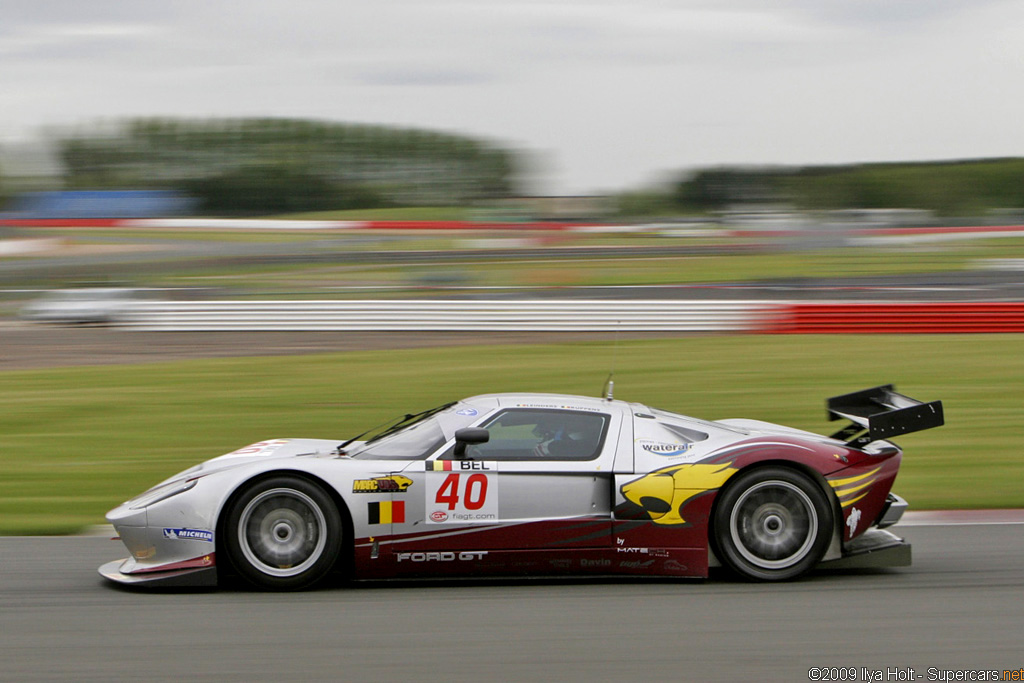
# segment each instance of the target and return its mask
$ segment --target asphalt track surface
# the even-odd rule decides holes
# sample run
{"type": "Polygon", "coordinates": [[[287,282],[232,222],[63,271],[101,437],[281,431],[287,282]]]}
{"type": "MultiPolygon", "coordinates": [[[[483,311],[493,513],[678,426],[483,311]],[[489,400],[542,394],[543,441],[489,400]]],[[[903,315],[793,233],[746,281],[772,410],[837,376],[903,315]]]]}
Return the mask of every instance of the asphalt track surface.
{"type": "Polygon", "coordinates": [[[882,671],[882,680],[944,680],[945,671],[1018,670],[1024,666],[1024,537],[1020,524],[939,524],[894,528],[914,544],[914,565],[910,568],[816,573],[802,581],[777,585],[742,584],[717,575],[706,581],[593,580],[383,583],[333,586],[310,592],[287,594],[247,592],[147,592],[114,587],[100,579],[95,567],[122,554],[123,546],[104,537],[0,538],[0,681],[46,680],[391,681],[808,681],[811,668],[854,667],[860,681],[865,669],[882,671]],[[897,678],[913,668],[913,678],[897,678]]]}
{"type": "MultiPolygon", "coordinates": [[[[143,332],[117,327],[57,326],[0,320],[0,371],[67,366],[150,363],[199,358],[291,355],[368,350],[419,348],[448,346],[536,344],[582,341],[614,340],[618,335],[613,332],[401,332],[261,332],[257,331],[225,332],[143,332]]],[[[630,332],[629,339],[689,336],[693,334],[660,332],[644,333],[630,332]]]]}

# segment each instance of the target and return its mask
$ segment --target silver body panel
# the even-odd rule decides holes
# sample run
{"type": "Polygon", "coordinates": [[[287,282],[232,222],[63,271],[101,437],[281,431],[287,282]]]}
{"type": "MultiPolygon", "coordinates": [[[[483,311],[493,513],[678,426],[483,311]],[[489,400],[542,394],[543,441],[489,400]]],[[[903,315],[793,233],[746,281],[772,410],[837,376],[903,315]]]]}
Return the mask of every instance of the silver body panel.
{"type": "MultiPolygon", "coordinates": [[[[258,477],[281,473],[296,474],[320,483],[350,515],[356,553],[374,559],[403,551],[410,560],[436,552],[438,538],[451,539],[451,548],[471,547],[470,553],[509,549],[508,542],[482,539],[467,547],[466,540],[485,527],[494,539],[515,537],[515,550],[558,548],[544,523],[555,529],[560,521],[588,527],[572,540],[571,549],[607,553],[628,550],[649,552],[641,543],[624,543],[622,529],[632,529],[637,523],[616,521],[615,510],[629,503],[623,490],[638,477],[670,467],[695,465],[711,458],[723,458],[755,439],[761,448],[787,448],[799,457],[819,444],[840,443],[822,436],[747,419],[710,422],[650,409],[642,404],[585,397],[542,394],[496,394],[468,398],[439,413],[432,425],[444,435],[427,457],[403,457],[389,452],[376,457],[373,445],[355,441],[339,454],[340,439],[275,439],[252,444],[182,472],[107,513],[131,557],[104,565],[99,571],[105,578],[122,583],[162,582],[166,584],[210,585],[223,544],[217,526],[236,491],[258,477]],[[601,425],[601,440],[592,456],[510,459],[501,448],[520,447],[512,437],[470,447],[470,458],[462,462],[451,457],[456,429],[487,424],[492,434],[501,434],[494,420],[515,412],[546,411],[601,425]],[[489,460],[488,453],[505,453],[504,459],[489,460]]],[[[646,566],[634,557],[620,558],[622,567],[646,566]]],[[[705,563],[708,553],[706,535],[699,550],[705,563]]],[[[357,574],[356,578],[375,578],[369,574],[357,574]]],[[[833,471],[844,467],[835,461],[833,471]]],[[[515,425],[505,431],[515,435],[515,425]]]]}

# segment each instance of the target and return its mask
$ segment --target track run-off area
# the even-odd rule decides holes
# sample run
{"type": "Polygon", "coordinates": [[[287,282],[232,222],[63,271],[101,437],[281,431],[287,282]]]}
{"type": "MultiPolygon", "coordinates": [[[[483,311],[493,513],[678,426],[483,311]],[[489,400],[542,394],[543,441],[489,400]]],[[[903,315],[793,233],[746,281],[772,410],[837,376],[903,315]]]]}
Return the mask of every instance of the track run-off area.
{"type": "Polygon", "coordinates": [[[122,545],[105,537],[0,537],[0,680],[166,680],[273,681],[287,680],[402,681],[560,680],[565,681],[678,680],[682,681],[971,680],[969,672],[1010,672],[1024,667],[1024,536],[1019,512],[913,513],[893,530],[913,543],[914,566],[902,569],[816,572],[802,581],[773,585],[742,583],[717,573],[706,581],[612,580],[360,583],[289,594],[223,591],[155,592],[122,589],[103,582],[95,567],[124,553],[122,545]]]}
{"type": "MultiPolygon", "coordinates": [[[[772,585],[743,583],[718,573],[704,581],[614,579],[375,583],[328,586],[315,591],[287,594],[229,591],[151,592],[114,587],[98,577],[97,566],[125,555],[124,545],[105,536],[0,538],[0,681],[216,680],[221,681],[605,681],[1020,680],[1002,676],[1024,668],[1024,529],[1018,512],[913,513],[893,530],[913,543],[913,566],[900,569],[816,572],[802,581],[772,585]]],[[[239,346],[232,332],[173,333],[107,328],[67,329],[1,321],[4,346],[0,369],[13,370],[59,366],[163,362],[171,359],[251,355],[254,348],[269,356],[359,349],[478,344],[496,334],[446,330],[418,336],[374,332],[247,332],[248,346],[239,346]]],[[[852,282],[798,282],[809,300],[787,312],[788,332],[836,332],[835,325],[877,319],[879,310],[866,308],[863,299],[897,302],[884,310],[911,332],[934,331],[933,324],[974,324],[972,311],[985,316],[986,331],[1014,331],[1024,318],[1020,303],[1024,280],[1017,272],[957,276],[911,275],[883,283],[867,277],[852,282]],[[953,305],[970,301],[970,312],[953,305]]],[[[652,298],[796,298],[782,283],[646,288],[643,295],[652,298]]],[[[0,277],[19,282],[27,269],[66,267],[64,261],[8,260],[0,277]]],[[[286,262],[294,255],[230,253],[216,258],[286,262]]],[[[537,342],[536,333],[503,332],[504,339],[537,342]]],[[[603,297],[635,298],[637,290],[601,290],[603,297]]],[[[87,265],[100,273],[108,264],[98,257],[87,265]]],[[[582,299],[598,295],[594,290],[577,290],[582,299]]]]}

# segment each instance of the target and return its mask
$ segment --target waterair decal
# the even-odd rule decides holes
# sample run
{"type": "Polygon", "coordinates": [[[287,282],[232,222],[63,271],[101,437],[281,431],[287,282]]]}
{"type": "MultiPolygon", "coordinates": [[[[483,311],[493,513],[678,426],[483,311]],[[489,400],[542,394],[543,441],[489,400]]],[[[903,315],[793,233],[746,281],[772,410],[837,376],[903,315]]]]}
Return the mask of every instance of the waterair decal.
{"type": "Polygon", "coordinates": [[[261,456],[270,455],[289,441],[285,439],[279,439],[254,443],[243,448],[227,454],[227,456],[261,456]]]}
{"type": "Polygon", "coordinates": [[[670,457],[682,455],[689,451],[691,444],[658,442],[650,440],[642,439],[636,441],[637,445],[643,450],[659,456],[670,457]]]}
{"type": "Polygon", "coordinates": [[[413,483],[413,479],[399,475],[390,475],[392,476],[381,477],[365,480],[354,480],[352,491],[354,493],[401,493],[406,491],[413,483]]]}
{"type": "Polygon", "coordinates": [[[163,528],[163,537],[167,539],[178,540],[195,540],[200,541],[213,542],[214,536],[213,532],[205,530],[181,528],[163,528]]]}
{"type": "Polygon", "coordinates": [[[455,412],[456,415],[465,416],[477,416],[479,412],[475,409],[471,408],[465,408],[459,410],[455,412]]]}

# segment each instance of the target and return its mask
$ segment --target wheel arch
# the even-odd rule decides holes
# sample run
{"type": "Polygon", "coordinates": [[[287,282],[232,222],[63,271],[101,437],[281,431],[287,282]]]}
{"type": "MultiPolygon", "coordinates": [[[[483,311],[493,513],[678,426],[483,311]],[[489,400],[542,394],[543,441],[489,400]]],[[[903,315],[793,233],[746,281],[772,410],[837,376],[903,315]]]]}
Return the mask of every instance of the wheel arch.
{"type": "Polygon", "coordinates": [[[842,553],[836,544],[841,544],[843,516],[839,499],[821,472],[807,463],[785,458],[775,457],[750,463],[739,469],[731,475],[716,492],[709,513],[707,529],[706,528],[708,548],[717,557],[720,551],[717,547],[715,525],[719,503],[722,498],[721,494],[731,486],[741,476],[754,470],[772,467],[780,467],[789,469],[806,476],[821,489],[832,507],[832,541],[823,558],[827,559],[837,552],[842,553]]]}
{"type": "MultiPolygon", "coordinates": [[[[337,489],[322,478],[307,471],[285,468],[261,472],[250,477],[239,480],[224,498],[216,514],[215,538],[220,540],[227,531],[226,526],[230,511],[235,503],[247,488],[254,484],[281,476],[294,476],[318,487],[333,501],[341,519],[343,532],[342,545],[334,564],[334,572],[341,571],[346,578],[352,575],[354,556],[353,550],[354,536],[354,528],[351,513],[346,502],[337,489]]],[[[231,568],[225,563],[217,562],[218,570],[231,568]]]]}

